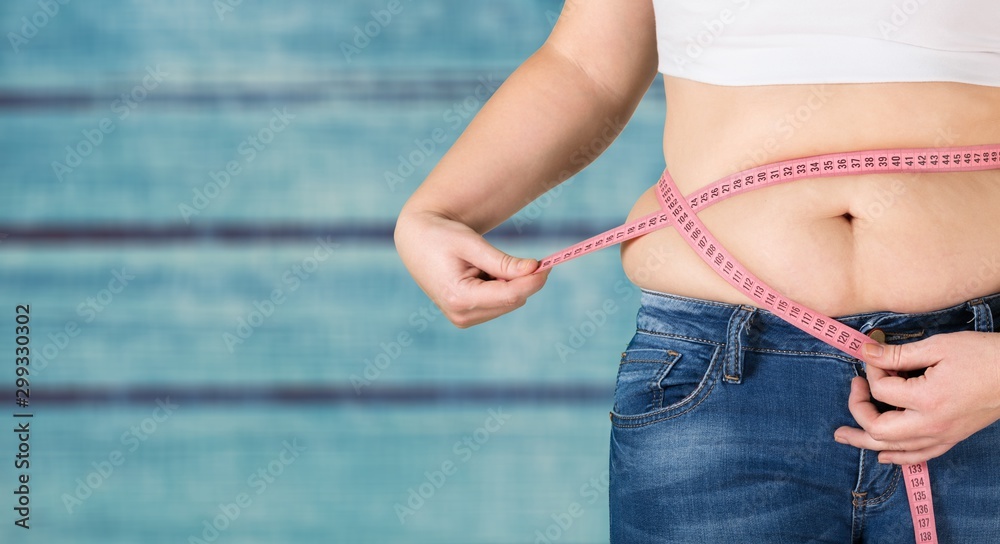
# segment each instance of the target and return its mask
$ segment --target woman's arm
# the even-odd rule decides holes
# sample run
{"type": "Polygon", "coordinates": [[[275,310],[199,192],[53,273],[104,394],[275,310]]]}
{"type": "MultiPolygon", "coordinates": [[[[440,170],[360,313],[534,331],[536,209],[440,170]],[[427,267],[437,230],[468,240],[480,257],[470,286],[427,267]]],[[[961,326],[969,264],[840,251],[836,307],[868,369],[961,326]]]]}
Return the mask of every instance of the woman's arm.
{"type": "Polygon", "coordinates": [[[657,61],[652,2],[628,0],[567,0],[559,20],[545,44],[506,80],[405,205],[397,222],[395,237],[399,255],[419,285],[457,326],[468,326],[488,320],[520,306],[544,284],[544,275],[529,276],[538,263],[508,256],[486,243],[481,234],[497,226],[526,204],[594,159],[577,151],[597,139],[613,138],[628,120],[654,77],[657,61]]]}

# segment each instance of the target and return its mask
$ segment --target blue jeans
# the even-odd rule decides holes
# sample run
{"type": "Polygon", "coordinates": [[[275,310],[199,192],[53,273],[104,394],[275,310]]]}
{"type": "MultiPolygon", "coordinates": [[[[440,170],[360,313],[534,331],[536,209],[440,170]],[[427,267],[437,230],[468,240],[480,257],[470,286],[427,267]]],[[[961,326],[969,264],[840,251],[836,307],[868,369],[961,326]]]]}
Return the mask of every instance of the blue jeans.
{"type": "MultiPolygon", "coordinates": [[[[644,291],[635,336],[622,355],[611,418],[610,486],[611,542],[617,544],[762,542],[767,543],[914,543],[914,536],[900,466],[878,464],[876,452],[835,443],[832,433],[841,425],[857,426],[847,407],[851,378],[864,374],[864,364],[796,329],[766,310],[644,291]]],[[[941,543],[1000,543],[1000,421],[979,432],[929,463],[938,534],[941,543]]],[[[914,314],[879,312],[854,315],[837,319],[865,333],[875,328],[885,331],[887,343],[907,343],[936,334],[965,330],[996,331],[1000,320],[1000,294],[934,312],[914,314]]]]}

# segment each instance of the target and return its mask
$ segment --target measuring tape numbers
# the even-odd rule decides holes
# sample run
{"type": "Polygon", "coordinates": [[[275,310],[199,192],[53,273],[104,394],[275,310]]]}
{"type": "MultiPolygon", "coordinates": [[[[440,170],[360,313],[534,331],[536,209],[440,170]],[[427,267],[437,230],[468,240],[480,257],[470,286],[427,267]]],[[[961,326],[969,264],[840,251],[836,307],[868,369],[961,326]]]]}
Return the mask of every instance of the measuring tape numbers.
{"type": "MultiPolygon", "coordinates": [[[[661,210],[610,230],[542,259],[536,273],[589,253],[672,225],[685,241],[717,274],[760,306],[769,310],[799,329],[855,358],[862,359],[861,352],[864,345],[875,341],[858,331],[806,306],[792,301],[762,281],[739,262],[711,233],[697,216],[697,211],[738,194],[768,186],[810,178],[883,173],[976,171],[1000,168],[1000,144],[946,148],[919,148],[875,150],[827,154],[783,161],[745,170],[721,179],[686,197],[681,193],[668,172],[664,171],[655,189],[661,210]]],[[[934,544],[938,542],[927,466],[927,462],[902,466],[916,542],[920,544],[934,544]]]]}

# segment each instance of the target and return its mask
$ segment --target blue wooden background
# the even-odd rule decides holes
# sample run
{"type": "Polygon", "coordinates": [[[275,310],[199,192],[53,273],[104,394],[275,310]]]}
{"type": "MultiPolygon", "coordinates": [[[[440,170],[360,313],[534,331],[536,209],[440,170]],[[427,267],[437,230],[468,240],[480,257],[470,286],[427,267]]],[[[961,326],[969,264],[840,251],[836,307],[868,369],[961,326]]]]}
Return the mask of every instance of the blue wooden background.
{"type": "MultiPolygon", "coordinates": [[[[608,420],[618,356],[629,337],[638,296],[621,272],[615,250],[566,264],[524,309],[482,326],[460,331],[447,323],[409,277],[393,250],[391,232],[399,208],[481,105],[480,100],[543,42],[561,6],[557,0],[449,1],[321,0],[29,1],[0,4],[0,27],[7,37],[0,59],[0,322],[2,416],[14,422],[14,306],[31,304],[31,530],[15,527],[15,433],[0,434],[2,542],[83,543],[296,542],[407,543],[595,543],[607,541],[606,481],[608,420]],[[427,147],[435,130],[444,142],[427,147]],[[606,323],[597,314],[613,307],[606,323]]],[[[490,236],[511,254],[539,257],[622,221],[634,199],[661,171],[662,91],[655,85],[619,141],[565,189],[543,197],[490,236]]]]}

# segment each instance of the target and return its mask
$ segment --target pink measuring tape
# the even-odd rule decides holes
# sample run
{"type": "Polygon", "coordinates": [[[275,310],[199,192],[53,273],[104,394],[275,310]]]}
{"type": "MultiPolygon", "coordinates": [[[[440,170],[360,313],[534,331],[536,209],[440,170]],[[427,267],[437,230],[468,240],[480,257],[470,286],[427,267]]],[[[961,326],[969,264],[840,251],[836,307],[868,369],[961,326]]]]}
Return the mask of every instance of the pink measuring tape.
{"type": "MultiPolygon", "coordinates": [[[[686,197],[682,195],[668,172],[664,171],[657,185],[657,194],[661,210],[605,232],[543,259],[536,273],[588,253],[673,225],[688,245],[726,281],[746,294],[757,303],[803,331],[860,360],[862,345],[875,342],[860,332],[782,295],[756,277],[729,253],[709,231],[697,216],[696,211],[741,193],[772,185],[809,178],[867,174],[913,172],[952,172],[1000,169],[1000,144],[948,148],[923,148],[876,150],[828,154],[783,161],[742,171],[723,178],[686,197]]],[[[902,466],[916,541],[920,544],[938,544],[927,463],[902,466]]]]}

